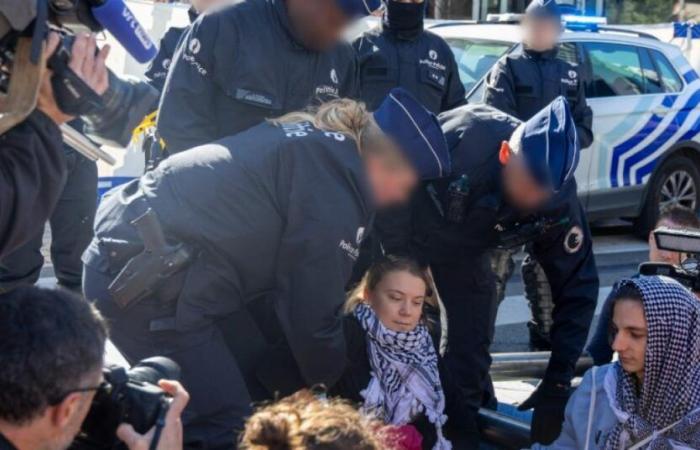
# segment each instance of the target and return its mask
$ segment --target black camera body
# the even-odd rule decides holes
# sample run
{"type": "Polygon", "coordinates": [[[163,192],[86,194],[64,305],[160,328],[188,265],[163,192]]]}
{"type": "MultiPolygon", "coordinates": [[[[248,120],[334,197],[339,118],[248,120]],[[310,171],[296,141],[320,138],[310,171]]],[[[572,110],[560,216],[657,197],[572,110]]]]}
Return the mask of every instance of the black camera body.
{"type": "Polygon", "coordinates": [[[640,265],[638,270],[640,275],[652,276],[656,275],[667,276],[674,279],[695,292],[700,292],[700,261],[697,256],[700,255],[700,232],[693,230],[681,230],[664,227],[660,227],[653,231],[656,245],[659,249],[685,254],[685,258],[679,265],[675,265],[666,263],[655,263],[647,262],[640,265]]]}
{"type": "Polygon", "coordinates": [[[72,445],[70,449],[113,449],[124,448],[123,444],[116,438],[117,427],[122,423],[128,423],[139,433],[144,434],[160,421],[163,421],[169,407],[169,401],[167,395],[157,384],[160,379],[178,380],[181,371],[176,363],[166,357],[152,357],[138,363],[128,371],[124,367],[114,366],[106,367],[103,371],[104,383],[95,396],[90,410],[81,428],[81,432],[72,445]]]}

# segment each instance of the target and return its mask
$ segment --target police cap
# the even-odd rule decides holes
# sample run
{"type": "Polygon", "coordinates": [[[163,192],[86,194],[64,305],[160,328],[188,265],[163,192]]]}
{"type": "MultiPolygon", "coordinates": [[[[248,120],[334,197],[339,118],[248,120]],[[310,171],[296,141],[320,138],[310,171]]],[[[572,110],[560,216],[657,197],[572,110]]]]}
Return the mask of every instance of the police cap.
{"type": "Polygon", "coordinates": [[[580,146],[574,121],[565,97],[560,96],[522,125],[523,129],[520,145],[520,152],[524,157],[531,174],[540,185],[556,192],[573,176],[579,160],[580,146]]]}
{"type": "Polygon", "coordinates": [[[384,100],[374,114],[375,120],[381,129],[396,142],[405,156],[412,164],[422,179],[432,179],[447,176],[451,170],[450,156],[444,135],[435,115],[428,110],[403,88],[394,88],[384,100]]]}

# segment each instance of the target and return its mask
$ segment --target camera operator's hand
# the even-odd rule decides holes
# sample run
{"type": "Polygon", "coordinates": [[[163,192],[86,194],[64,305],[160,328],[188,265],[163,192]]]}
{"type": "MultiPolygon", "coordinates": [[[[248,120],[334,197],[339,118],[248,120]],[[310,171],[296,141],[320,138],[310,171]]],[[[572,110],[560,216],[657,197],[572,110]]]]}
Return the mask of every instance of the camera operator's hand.
{"type": "MultiPolygon", "coordinates": [[[[70,69],[92,89],[100,96],[108,89],[108,73],[106,65],[106,59],[109,53],[110,47],[106,44],[96,55],[96,39],[94,35],[86,34],[76,36],[71,52],[71,58],[69,64],[70,69]]],[[[37,108],[46,114],[58,125],[70,121],[73,117],[63,112],[59,107],[56,101],[51,81],[52,71],[47,69],[39,91],[37,108]]],[[[56,33],[50,33],[44,53],[47,58],[54,53],[60,42],[60,36],[56,33]]]]}
{"type": "MultiPolygon", "coordinates": [[[[179,382],[166,380],[161,380],[159,384],[161,388],[173,397],[171,404],[165,419],[165,425],[163,429],[157,446],[157,450],[179,450],[183,448],[183,435],[181,419],[181,415],[189,400],[189,395],[179,382]]],[[[130,424],[121,424],[117,430],[117,437],[125,443],[130,450],[148,450],[155,432],[155,427],[144,435],[137,433],[130,424]]]]}

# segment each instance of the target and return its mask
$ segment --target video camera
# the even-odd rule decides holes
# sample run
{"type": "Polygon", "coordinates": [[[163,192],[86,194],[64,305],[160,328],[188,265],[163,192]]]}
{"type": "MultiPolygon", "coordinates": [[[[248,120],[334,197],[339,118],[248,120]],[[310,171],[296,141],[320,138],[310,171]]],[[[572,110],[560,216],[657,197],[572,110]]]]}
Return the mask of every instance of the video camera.
{"type": "Polygon", "coordinates": [[[673,278],[693,291],[700,292],[700,261],[697,256],[700,255],[700,231],[683,230],[673,229],[666,227],[660,227],[653,231],[655,241],[658,248],[664,250],[678,252],[685,254],[686,258],[677,265],[665,263],[654,263],[650,262],[642,263],[639,267],[639,275],[661,275],[673,278]]]}
{"type": "MultiPolygon", "coordinates": [[[[110,366],[103,369],[104,382],[97,391],[89,412],[82,426],[80,433],[70,448],[77,450],[100,449],[120,449],[126,447],[116,438],[116,430],[121,423],[130,423],[138,433],[144,434],[156,425],[162,427],[169,407],[169,401],[165,393],[157,384],[160,379],[179,380],[180,370],[176,363],[166,357],[152,357],[138,363],[128,371],[122,367],[110,366]]],[[[155,432],[154,440],[158,439],[160,431],[155,432]]]]}
{"type": "MultiPolygon", "coordinates": [[[[48,62],[43,54],[46,39],[51,28],[57,28],[63,32],[65,36],[83,31],[109,31],[124,48],[140,63],[147,62],[155,57],[157,48],[123,0],[0,0],[0,90],[4,94],[0,99],[0,135],[26,118],[36,106],[39,86],[48,62]]],[[[70,49],[70,45],[61,45],[62,49],[70,49]]]]}

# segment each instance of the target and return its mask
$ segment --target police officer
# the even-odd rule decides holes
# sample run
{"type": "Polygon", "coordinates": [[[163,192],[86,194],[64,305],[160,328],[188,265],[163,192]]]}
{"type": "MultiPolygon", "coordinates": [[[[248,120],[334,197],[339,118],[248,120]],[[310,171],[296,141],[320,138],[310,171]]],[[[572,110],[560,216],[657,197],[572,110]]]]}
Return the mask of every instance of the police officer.
{"type": "MultiPolygon", "coordinates": [[[[145,73],[145,77],[153,87],[162,92],[170,65],[172,58],[183,34],[188,27],[170,27],[166,32],[160,42],[157,56],[151,62],[145,73]]],[[[200,14],[204,13],[209,8],[222,1],[220,0],[192,0],[190,8],[187,13],[189,18],[190,24],[194,22],[200,14]]]]}
{"type": "Polygon", "coordinates": [[[460,385],[474,417],[465,427],[473,436],[473,448],[477,448],[476,415],[487,385],[490,362],[489,348],[493,338],[497,306],[494,277],[490,265],[490,251],[501,246],[518,246],[529,240],[529,249],[540,261],[551,282],[555,305],[552,355],[544,379],[531,398],[523,404],[523,408],[535,407],[532,425],[533,440],[550,443],[559,433],[574,367],[584,345],[597,299],[598,281],[588,226],[576,193],[576,186],[573,173],[577,163],[579,148],[574,124],[565,100],[558,97],[553,103],[524,123],[487,105],[466,105],[441,115],[440,120],[451,150],[453,173],[450,178],[429,183],[417,191],[411,224],[411,250],[431,266],[439,294],[446,308],[449,323],[446,363],[460,385]]]}
{"type": "MultiPolygon", "coordinates": [[[[586,102],[584,88],[578,68],[558,57],[558,40],[562,30],[560,8],[555,0],[533,0],[527,7],[522,27],[524,36],[522,52],[505,56],[496,64],[487,77],[484,102],[521,120],[527,120],[558,96],[565,96],[569,101],[582,149],[587,147],[594,141],[591,129],[592,113],[586,102]]],[[[531,306],[533,319],[529,325],[531,347],[536,350],[550,350],[551,315],[553,306],[551,290],[541,267],[535,259],[527,258],[523,261],[522,274],[526,289],[526,296],[531,306]]],[[[510,251],[496,251],[492,262],[499,282],[499,300],[503,299],[506,284],[514,268],[512,256],[517,249],[510,251]]]]}
{"type": "Polygon", "coordinates": [[[340,97],[355,98],[357,90],[357,69],[356,58],[350,45],[340,42],[342,32],[351,19],[369,14],[380,5],[378,0],[244,0],[203,15],[190,27],[174,57],[159,109],[157,130],[170,154],[237,133],[270,118],[304,108],[314,101],[340,97]]]}
{"type": "MultiPolygon", "coordinates": [[[[217,323],[245,309],[246,304],[269,300],[276,320],[295,361],[295,369],[307,387],[320,382],[331,386],[342,373],[345,349],[340,312],[345,296],[344,288],[374,207],[405,200],[421,176],[429,178],[444,175],[450,170],[447,148],[437,120],[404,91],[396,90],[373,116],[360,104],[346,98],[322,105],[316,114],[294,113],[208,145],[173,156],[140,179],[107,193],[97,213],[95,238],[84,255],[84,292],[111,322],[112,339],[129,360],[135,361],[154,354],[165,354],[181,364],[183,380],[192,398],[184,419],[186,443],[214,448],[233,447],[232,430],[241,429],[251,401],[236,361],[217,323]]],[[[226,336],[249,343],[250,339],[246,330],[228,329],[226,336]]],[[[264,361],[268,353],[256,355],[256,361],[264,361]]]]}
{"type": "Polygon", "coordinates": [[[398,86],[402,87],[411,93],[429,110],[436,114],[456,107],[465,103],[465,90],[460,80],[454,56],[446,42],[440,37],[424,29],[425,4],[424,0],[388,0],[381,28],[367,31],[352,44],[359,56],[360,76],[360,97],[372,111],[378,106],[392,88],[398,86]]]}

